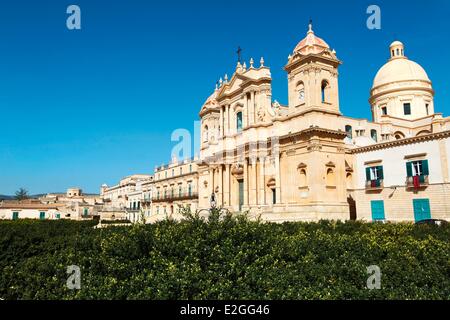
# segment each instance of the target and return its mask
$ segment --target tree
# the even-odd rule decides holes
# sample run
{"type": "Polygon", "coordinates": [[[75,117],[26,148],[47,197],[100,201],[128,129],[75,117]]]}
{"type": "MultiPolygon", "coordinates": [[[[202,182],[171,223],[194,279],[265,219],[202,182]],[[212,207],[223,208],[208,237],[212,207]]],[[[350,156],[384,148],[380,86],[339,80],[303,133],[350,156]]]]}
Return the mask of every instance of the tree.
{"type": "Polygon", "coordinates": [[[19,189],[19,190],[15,192],[15,198],[18,200],[24,200],[29,198],[28,191],[26,189],[22,188],[19,189]]]}

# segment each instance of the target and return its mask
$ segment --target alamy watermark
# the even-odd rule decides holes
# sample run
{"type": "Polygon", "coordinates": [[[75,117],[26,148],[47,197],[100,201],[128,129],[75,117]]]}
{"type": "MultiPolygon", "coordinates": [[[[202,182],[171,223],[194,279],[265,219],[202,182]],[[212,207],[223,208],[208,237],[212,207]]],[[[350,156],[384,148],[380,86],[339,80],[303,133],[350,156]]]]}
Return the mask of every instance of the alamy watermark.
{"type": "Polygon", "coordinates": [[[381,10],[379,6],[377,5],[370,5],[367,9],[366,13],[370,15],[367,19],[366,25],[369,30],[380,30],[381,28],[381,10]]]}
{"type": "Polygon", "coordinates": [[[66,285],[68,289],[73,290],[80,290],[81,288],[81,271],[79,266],[75,265],[71,265],[67,267],[67,271],[65,272],[70,275],[69,276],[66,282],[66,285]]]}
{"type": "Polygon", "coordinates": [[[79,6],[77,5],[69,5],[67,8],[66,13],[71,15],[67,17],[66,24],[66,25],[69,30],[80,30],[81,28],[81,10],[79,6]]]}
{"type": "Polygon", "coordinates": [[[367,274],[371,275],[367,278],[366,288],[370,290],[377,289],[381,289],[381,270],[379,266],[375,265],[372,265],[367,267],[367,274]]]}

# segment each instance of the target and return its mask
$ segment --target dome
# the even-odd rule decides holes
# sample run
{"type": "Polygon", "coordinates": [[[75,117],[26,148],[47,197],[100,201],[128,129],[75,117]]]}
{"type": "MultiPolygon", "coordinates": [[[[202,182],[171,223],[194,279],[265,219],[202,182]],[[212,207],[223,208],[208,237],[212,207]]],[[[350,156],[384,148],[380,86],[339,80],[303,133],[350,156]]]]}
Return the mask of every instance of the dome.
{"type": "Polygon", "coordinates": [[[322,52],[326,49],[330,48],[328,44],[322,39],[316,36],[313,31],[312,28],[312,23],[310,22],[309,26],[309,30],[306,37],[298,43],[294,50],[294,53],[298,52],[304,55],[311,54],[318,54],[322,52]]]}
{"type": "Polygon", "coordinates": [[[423,81],[431,83],[430,79],[424,69],[417,63],[408,59],[404,54],[404,47],[402,43],[398,41],[394,41],[390,46],[391,59],[382,67],[380,69],[376,75],[373,82],[373,88],[375,88],[392,82],[411,81],[423,81]]]}

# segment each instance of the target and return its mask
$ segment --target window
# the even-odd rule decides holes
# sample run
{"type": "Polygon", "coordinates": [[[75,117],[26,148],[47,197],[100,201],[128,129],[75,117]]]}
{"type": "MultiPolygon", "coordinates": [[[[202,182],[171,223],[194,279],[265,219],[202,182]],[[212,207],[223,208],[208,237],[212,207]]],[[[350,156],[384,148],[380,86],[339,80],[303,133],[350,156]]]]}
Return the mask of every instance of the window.
{"type": "Polygon", "coordinates": [[[43,220],[45,219],[45,212],[40,212],[40,219],[43,220]]]}
{"type": "Polygon", "coordinates": [[[180,184],[179,186],[179,197],[183,196],[182,195],[182,188],[180,184]]]}
{"type": "Polygon", "coordinates": [[[420,160],[418,161],[414,161],[408,162],[406,163],[407,171],[407,175],[408,177],[421,176],[428,176],[429,174],[428,160],[420,160]]]}
{"type": "Polygon", "coordinates": [[[425,104],[426,114],[427,115],[429,115],[429,104],[425,104]]]}
{"type": "Polygon", "coordinates": [[[377,131],[374,129],[372,129],[371,132],[371,137],[376,143],[377,141],[377,131]]]}
{"type": "Polygon", "coordinates": [[[87,216],[89,214],[89,210],[86,208],[84,208],[84,216],[87,216]]]}
{"type": "Polygon", "coordinates": [[[191,196],[192,194],[192,187],[190,183],[188,185],[188,195],[191,196]]]}
{"type": "Polygon", "coordinates": [[[347,173],[346,176],[346,188],[349,189],[353,186],[352,178],[352,174],[351,173],[347,173]]]}
{"type": "Polygon", "coordinates": [[[168,171],[165,171],[165,176],[166,180],[168,175],[167,172],[168,171]]]}
{"type": "Polygon", "coordinates": [[[327,171],[326,180],[327,186],[335,186],[335,177],[333,169],[329,168],[327,171]]]}
{"type": "Polygon", "coordinates": [[[180,175],[182,175],[183,171],[181,166],[180,169],[180,175]]]}
{"type": "Polygon", "coordinates": [[[411,115],[411,104],[409,103],[405,103],[403,104],[404,110],[404,115],[411,115]]]}
{"type": "Polygon", "coordinates": [[[137,204],[137,209],[140,210],[140,201],[138,201],[137,204]]]}
{"type": "Polygon", "coordinates": [[[237,128],[237,132],[241,132],[242,130],[242,112],[238,112],[236,115],[236,119],[237,123],[236,124],[237,128]]]}
{"type": "Polygon", "coordinates": [[[381,185],[381,180],[383,180],[384,179],[383,168],[382,166],[374,166],[372,167],[367,167],[366,170],[366,185],[373,188],[376,187],[380,187],[381,185]]]}
{"type": "Polygon", "coordinates": [[[159,200],[160,195],[160,191],[158,188],[157,193],[157,199],[159,200]]]}
{"type": "Polygon", "coordinates": [[[321,86],[321,98],[323,104],[329,100],[328,94],[329,96],[329,85],[327,81],[325,80],[323,80],[321,86]]]}
{"type": "Polygon", "coordinates": [[[189,171],[192,172],[192,165],[189,165],[189,171]]]}
{"type": "Polygon", "coordinates": [[[387,107],[385,106],[381,108],[382,114],[383,115],[387,115],[387,107]]]}
{"type": "Polygon", "coordinates": [[[159,214],[159,208],[160,210],[159,205],[156,210],[156,214],[159,214]]]}
{"type": "Polygon", "coordinates": [[[297,85],[297,90],[296,90],[298,93],[298,97],[300,102],[304,102],[305,98],[305,93],[304,86],[303,82],[300,81],[297,85]]]}
{"type": "Polygon", "coordinates": [[[208,134],[208,126],[205,126],[204,129],[204,142],[208,142],[209,139],[208,134]]]}
{"type": "Polygon", "coordinates": [[[56,219],[60,219],[60,213],[57,213],[56,215],[56,219]]]}
{"type": "Polygon", "coordinates": [[[384,201],[382,200],[372,200],[371,202],[371,206],[372,220],[376,221],[385,220],[384,203],[384,201]]]}
{"type": "Polygon", "coordinates": [[[19,212],[13,212],[12,215],[12,219],[14,220],[18,220],[19,218],[19,212]]]}
{"type": "Polygon", "coordinates": [[[347,133],[347,137],[351,139],[352,139],[352,126],[348,125],[346,125],[345,128],[345,132],[347,133]]]}
{"type": "Polygon", "coordinates": [[[307,186],[307,180],[306,171],[305,169],[301,169],[300,172],[300,186],[303,187],[307,186]]]}

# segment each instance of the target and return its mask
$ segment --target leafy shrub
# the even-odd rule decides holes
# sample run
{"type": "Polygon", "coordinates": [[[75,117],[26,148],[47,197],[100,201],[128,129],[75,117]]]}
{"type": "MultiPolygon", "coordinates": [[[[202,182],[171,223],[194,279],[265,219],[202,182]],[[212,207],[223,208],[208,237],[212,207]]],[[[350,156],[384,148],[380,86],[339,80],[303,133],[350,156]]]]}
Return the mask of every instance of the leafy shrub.
{"type": "Polygon", "coordinates": [[[406,224],[368,224],[360,222],[345,222],[321,221],[317,223],[293,222],[278,224],[250,221],[244,216],[235,217],[215,211],[206,219],[197,214],[184,211],[185,220],[180,222],[168,220],[149,225],[117,226],[94,229],[92,222],[54,221],[0,221],[0,298],[9,299],[450,299],[450,227],[406,224]],[[366,267],[378,264],[382,273],[380,290],[366,290],[367,274],[366,267]],[[81,290],[68,290],[66,268],[70,265],[78,265],[81,269],[81,290]]]}

